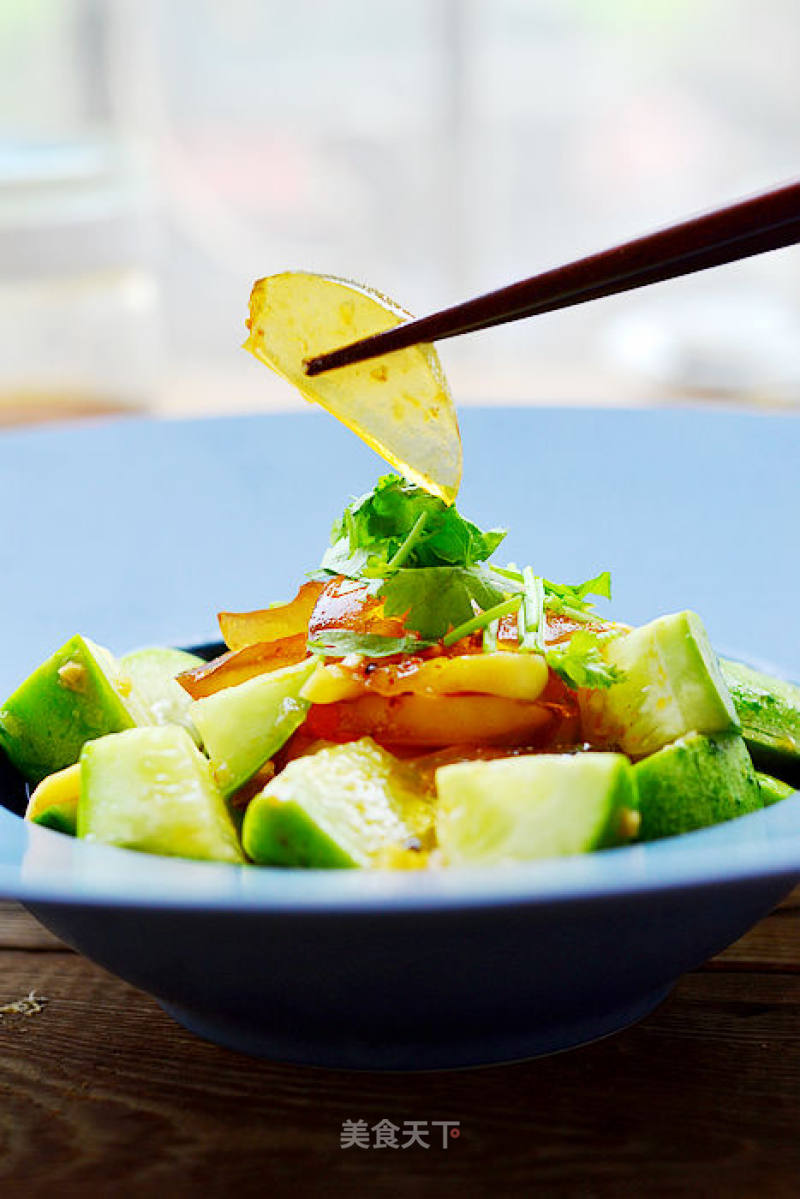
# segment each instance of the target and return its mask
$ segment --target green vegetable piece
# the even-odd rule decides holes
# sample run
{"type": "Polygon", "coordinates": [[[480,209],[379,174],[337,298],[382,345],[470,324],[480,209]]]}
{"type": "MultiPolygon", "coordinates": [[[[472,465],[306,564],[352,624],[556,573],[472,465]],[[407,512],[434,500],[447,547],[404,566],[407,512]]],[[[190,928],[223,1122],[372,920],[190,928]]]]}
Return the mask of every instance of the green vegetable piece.
{"type": "Polygon", "coordinates": [[[224,795],[228,797],[241,786],[267,761],[272,757],[304,720],[310,705],[299,693],[318,665],[316,657],[300,663],[261,675],[192,702],[189,710],[191,719],[199,732],[213,768],[215,777],[224,795]]]}
{"type": "Polygon", "coordinates": [[[146,647],[126,654],[120,660],[120,668],[132,681],[139,693],[148,704],[155,724],[179,724],[186,728],[195,741],[199,741],[199,736],[192,722],[189,711],[192,700],[189,694],[175,680],[179,673],[193,669],[203,664],[203,658],[179,649],[164,647],[146,647]]]}
{"type": "Polygon", "coordinates": [[[405,628],[418,632],[422,638],[434,640],[444,636],[448,630],[470,622],[475,615],[473,603],[485,611],[504,601],[504,595],[482,568],[440,567],[426,567],[411,569],[401,568],[388,578],[381,587],[379,594],[384,601],[385,615],[390,616],[405,616],[405,628]]]}
{"type": "Polygon", "coordinates": [[[529,755],[486,761],[463,762],[441,767],[436,771],[438,841],[448,865],[492,865],[577,854],[616,845],[634,836],[638,827],[636,789],[631,765],[624,755],[611,753],[529,755]]]}
{"type": "Polygon", "coordinates": [[[568,686],[574,689],[588,688],[592,689],[607,688],[624,679],[624,673],[609,663],[603,653],[603,646],[614,634],[598,633],[585,629],[578,629],[564,646],[557,645],[547,650],[546,659],[548,664],[568,686]]]}
{"type": "Polygon", "coordinates": [[[244,860],[227,806],[213,779],[210,766],[185,729],[174,725],[129,730],[89,742],[81,753],[81,787],[77,825],[78,836],[87,840],[155,854],[239,864],[244,860]]]}
{"type": "Polygon", "coordinates": [[[800,782],[800,687],[785,681],[762,673],[740,663],[722,659],[720,664],[741,722],[743,735],[755,762],[766,770],[781,776],[788,772],[796,782],[800,782]]]}
{"type": "Polygon", "coordinates": [[[737,733],[712,736],[691,733],[637,763],[634,769],[639,791],[642,840],[652,840],[687,832],[713,825],[761,808],[764,804],[752,763],[743,740],[737,733]]]}
{"type": "Polygon", "coordinates": [[[110,651],[77,634],[44,662],[0,707],[0,744],[12,762],[29,781],[37,783],[46,776],[76,762],[84,743],[95,738],[152,721],[147,705],[123,674],[110,651]]]}
{"type": "Polygon", "coordinates": [[[739,724],[735,709],[701,619],[692,612],[686,611],[661,617],[622,636],[607,641],[603,648],[604,661],[621,672],[623,678],[609,687],[580,693],[585,738],[593,743],[616,747],[634,758],[646,756],[690,732],[713,733],[738,730],[739,724]]]}
{"type": "Polygon", "coordinates": [[[243,827],[243,844],[248,855],[256,862],[269,865],[332,868],[379,866],[382,852],[412,841],[427,848],[432,830],[432,807],[423,796],[420,784],[413,770],[367,738],[350,743],[323,748],[314,754],[294,760],[252,800],[246,811],[243,827]]]}
{"type": "Polygon", "coordinates": [[[65,804],[53,806],[44,810],[32,818],[32,822],[55,831],[75,837],[77,831],[76,820],[76,810],[73,805],[65,804]]]}
{"type": "Polygon", "coordinates": [[[75,835],[80,788],[80,768],[78,762],[71,765],[44,778],[33,791],[29,799],[25,814],[27,820],[69,835],[75,835]]]}
{"type": "Polygon", "coordinates": [[[763,806],[767,807],[784,799],[795,793],[796,788],[792,785],[765,773],[757,771],[756,775],[760,788],[763,806]]]}
{"type": "Polygon", "coordinates": [[[372,491],[353,501],[333,527],[330,546],[323,559],[320,569],[348,575],[366,573],[379,576],[385,575],[388,568],[402,564],[407,567],[471,566],[490,557],[505,536],[505,531],[495,529],[484,532],[460,515],[454,505],[447,505],[439,498],[396,475],[388,474],[381,477],[372,491]]]}

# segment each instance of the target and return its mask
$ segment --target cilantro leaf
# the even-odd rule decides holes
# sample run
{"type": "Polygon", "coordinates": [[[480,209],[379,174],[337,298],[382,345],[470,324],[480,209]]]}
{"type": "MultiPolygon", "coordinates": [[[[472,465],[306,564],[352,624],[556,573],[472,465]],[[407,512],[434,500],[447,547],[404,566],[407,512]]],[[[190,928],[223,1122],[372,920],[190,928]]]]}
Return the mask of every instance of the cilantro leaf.
{"type": "Polygon", "coordinates": [[[384,575],[413,533],[415,538],[402,559],[404,568],[448,566],[470,567],[490,557],[505,535],[503,530],[482,531],[437,497],[395,475],[386,475],[381,477],[373,490],[353,501],[335,523],[331,535],[331,546],[323,560],[323,568],[350,574],[384,575]]]}
{"type": "Polygon", "coordinates": [[[367,565],[369,555],[366,549],[359,549],[351,553],[346,539],[340,538],[326,550],[320,565],[320,571],[333,574],[342,574],[351,577],[358,577],[364,571],[367,565]]]}
{"type": "Polygon", "coordinates": [[[473,602],[484,611],[505,600],[505,593],[490,580],[488,573],[476,568],[441,567],[401,568],[384,581],[379,593],[384,602],[385,616],[404,616],[406,628],[417,632],[425,639],[438,640],[451,628],[467,622],[475,615],[473,602]]]}
{"type": "Polygon", "coordinates": [[[566,645],[549,649],[546,654],[546,661],[568,686],[574,689],[583,688],[599,689],[607,688],[620,681],[624,676],[618,668],[606,662],[602,652],[602,643],[609,638],[609,634],[599,634],[582,629],[575,632],[566,645]]]}
{"type": "Polygon", "coordinates": [[[610,599],[610,574],[607,570],[581,584],[573,585],[556,583],[549,580],[545,580],[546,589],[554,595],[559,596],[577,603],[581,603],[585,601],[587,595],[594,594],[610,599]]]}
{"type": "Polygon", "coordinates": [[[400,654],[410,654],[434,644],[413,636],[393,637],[377,634],[362,633],[345,629],[331,629],[325,631],[320,637],[308,642],[308,648],[311,652],[330,657],[343,657],[352,653],[372,658],[377,658],[400,654]]]}
{"type": "Polygon", "coordinates": [[[594,606],[586,597],[591,594],[611,599],[611,581],[610,572],[604,571],[591,579],[577,585],[558,584],[548,580],[543,580],[545,592],[545,603],[547,610],[556,614],[565,614],[577,620],[589,620],[593,614],[594,606]]]}
{"type": "Polygon", "coordinates": [[[591,594],[596,595],[602,598],[611,599],[611,573],[607,570],[600,573],[593,578],[579,585],[574,588],[577,596],[580,600],[584,600],[587,595],[591,594]]]}

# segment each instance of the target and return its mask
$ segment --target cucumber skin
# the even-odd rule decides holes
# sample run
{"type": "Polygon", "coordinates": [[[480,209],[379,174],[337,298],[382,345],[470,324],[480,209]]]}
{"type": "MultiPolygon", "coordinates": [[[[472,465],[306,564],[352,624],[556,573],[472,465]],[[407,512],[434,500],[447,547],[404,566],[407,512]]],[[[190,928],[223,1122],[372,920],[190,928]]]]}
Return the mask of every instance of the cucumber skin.
{"type": "Polygon", "coordinates": [[[757,771],[757,777],[762,797],[763,805],[767,807],[777,803],[795,793],[795,788],[782,780],[765,773],[757,771]]]}
{"type": "Polygon", "coordinates": [[[99,664],[90,643],[80,635],[75,635],[44,662],[26,679],[0,708],[0,744],[10,760],[30,782],[37,783],[50,774],[75,763],[85,743],[100,736],[134,727],[137,722],[99,664]],[[71,690],[62,684],[57,671],[71,661],[84,668],[86,681],[80,691],[71,690]]]}
{"type": "Polygon", "coordinates": [[[365,864],[356,861],[318,826],[298,802],[281,801],[263,793],[252,801],[248,807],[242,831],[242,840],[245,853],[254,863],[279,867],[322,868],[356,868],[365,864]]]}
{"type": "Polygon", "coordinates": [[[695,731],[710,735],[739,731],[739,719],[701,619],[691,610],[662,616],[608,643],[604,652],[605,659],[623,673],[623,679],[606,690],[579,691],[584,738],[592,743],[621,750],[634,760],[643,758],[695,731]],[[659,697],[666,685],[671,704],[660,706],[659,697]]]}
{"type": "Polygon", "coordinates": [[[707,735],[691,733],[636,763],[634,773],[638,788],[640,818],[640,840],[648,841],[689,832],[723,822],[763,807],[763,800],[754,768],[742,736],[734,733],[707,735]]]}
{"type": "Polygon", "coordinates": [[[721,667],[741,722],[743,735],[756,765],[769,773],[796,783],[800,783],[800,687],[781,679],[764,674],[738,662],[720,658],[721,667]]]}
{"type": "Polygon", "coordinates": [[[31,818],[31,822],[39,825],[74,837],[77,833],[77,816],[75,808],[67,804],[55,804],[31,818]]]}

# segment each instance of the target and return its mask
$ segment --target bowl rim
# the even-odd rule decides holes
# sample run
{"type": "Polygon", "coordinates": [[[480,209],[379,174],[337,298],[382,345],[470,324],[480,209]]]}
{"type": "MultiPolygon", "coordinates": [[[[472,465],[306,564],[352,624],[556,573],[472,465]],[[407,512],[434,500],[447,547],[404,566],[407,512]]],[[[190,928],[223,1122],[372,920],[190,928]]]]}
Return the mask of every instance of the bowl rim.
{"type": "Polygon", "coordinates": [[[354,913],[371,917],[399,912],[432,913],[455,909],[534,906],[628,898],[679,889],[728,886],[769,879],[800,879],[800,791],[778,803],[713,827],[661,840],[561,858],[493,867],[450,867],[429,871],[300,869],[202,862],[156,856],[110,846],[90,844],[23,820],[4,808],[0,810],[0,896],[32,904],[185,909],[247,913],[318,914],[354,913]]]}

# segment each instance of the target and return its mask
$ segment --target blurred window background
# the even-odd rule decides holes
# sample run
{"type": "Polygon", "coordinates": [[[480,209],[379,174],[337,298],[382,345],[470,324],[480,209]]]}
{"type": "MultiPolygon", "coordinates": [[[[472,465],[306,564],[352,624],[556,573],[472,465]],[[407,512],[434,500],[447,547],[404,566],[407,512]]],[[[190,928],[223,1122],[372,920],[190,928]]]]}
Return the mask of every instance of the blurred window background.
{"type": "MultiPolygon", "coordinates": [[[[797,175],[800,156],[800,3],[792,0],[337,0],[5,0],[0,5],[0,356],[0,393],[7,408],[149,404],[176,412],[288,407],[298,403],[287,386],[240,351],[249,288],[256,277],[291,267],[333,273],[370,283],[419,315],[797,175]]],[[[441,354],[459,402],[613,402],[711,399],[769,405],[800,404],[800,274],[797,250],[786,250],[673,283],[443,344],[441,354]]]]}

